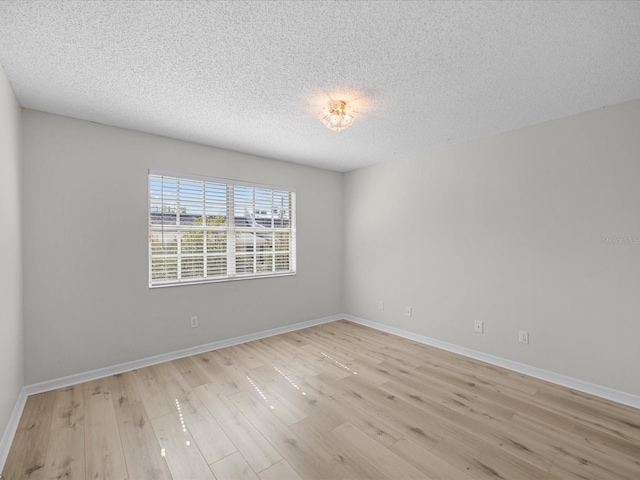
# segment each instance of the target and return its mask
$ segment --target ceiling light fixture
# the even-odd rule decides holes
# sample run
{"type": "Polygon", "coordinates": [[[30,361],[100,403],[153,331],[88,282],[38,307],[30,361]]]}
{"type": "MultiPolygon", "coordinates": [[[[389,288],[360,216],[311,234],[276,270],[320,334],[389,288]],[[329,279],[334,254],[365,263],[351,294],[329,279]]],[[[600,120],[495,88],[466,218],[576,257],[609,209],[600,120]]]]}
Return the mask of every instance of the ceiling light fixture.
{"type": "Polygon", "coordinates": [[[335,101],[329,106],[323,107],[321,111],[321,119],[327,128],[337,132],[346,128],[350,127],[358,113],[351,105],[347,105],[345,101],[335,101]]]}

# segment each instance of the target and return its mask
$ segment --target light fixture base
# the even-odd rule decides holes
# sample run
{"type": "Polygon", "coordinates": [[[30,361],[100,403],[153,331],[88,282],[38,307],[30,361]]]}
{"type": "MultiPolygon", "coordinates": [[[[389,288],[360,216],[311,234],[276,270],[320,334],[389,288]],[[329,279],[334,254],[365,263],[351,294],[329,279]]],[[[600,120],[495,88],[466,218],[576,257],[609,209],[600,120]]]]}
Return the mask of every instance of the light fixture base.
{"type": "Polygon", "coordinates": [[[321,120],[327,128],[337,132],[342,130],[351,126],[358,113],[353,107],[352,105],[348,105],[345,101],[339,100],[334,102],[329,106],[322,107],[321,113],[321,120]]]}

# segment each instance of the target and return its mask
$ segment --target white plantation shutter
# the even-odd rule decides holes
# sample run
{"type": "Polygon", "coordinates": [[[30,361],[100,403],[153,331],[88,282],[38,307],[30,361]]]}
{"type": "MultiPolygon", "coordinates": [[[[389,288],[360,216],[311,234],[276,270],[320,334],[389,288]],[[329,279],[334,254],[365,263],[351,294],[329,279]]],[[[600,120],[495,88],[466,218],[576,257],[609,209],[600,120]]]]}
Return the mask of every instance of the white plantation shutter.
{"type": "Polygon", "coordinates": [[[172,175],[149,172],[149,287],[217,281],[266,276],[293,274],[296,270],[295,192],[291,189],[197,176],[172,175]]]}

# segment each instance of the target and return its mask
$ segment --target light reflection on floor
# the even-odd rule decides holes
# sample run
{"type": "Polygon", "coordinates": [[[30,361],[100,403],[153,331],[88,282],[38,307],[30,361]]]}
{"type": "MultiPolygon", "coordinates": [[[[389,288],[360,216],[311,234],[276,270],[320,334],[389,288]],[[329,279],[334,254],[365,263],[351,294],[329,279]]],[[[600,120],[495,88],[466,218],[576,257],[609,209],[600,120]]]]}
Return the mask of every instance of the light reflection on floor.
{"type": "MultiPolygon", "coordinates": [[[[295,388],[299,391],[301,390],[300,387],[294,382],[278,368],[274,366],[273,368],[284,378],[295,388]]],[[[306,392],[302,391],[301,392],[301,394],[305,396],[307,395],[306,392]]]]}
{"type": "Polygon", "coordinates": [[[342,368],[346,370],[355,375],[357,375],[357,372],[353,371],[349,368],[340,362],[332,358],[332,357],[321,351],[320,354],[329,359],[335,363],[342,368]]]}
{"type": "MultiPolygon", "coordinates": [[[[267,398],[253,381],[249,376],[245,377],[247,378],[254,388],[256,390],[266,403],[269,403],[267,398]]],[[[276,408],[272,405],[270,405],[271,410],[276,408]]]]}

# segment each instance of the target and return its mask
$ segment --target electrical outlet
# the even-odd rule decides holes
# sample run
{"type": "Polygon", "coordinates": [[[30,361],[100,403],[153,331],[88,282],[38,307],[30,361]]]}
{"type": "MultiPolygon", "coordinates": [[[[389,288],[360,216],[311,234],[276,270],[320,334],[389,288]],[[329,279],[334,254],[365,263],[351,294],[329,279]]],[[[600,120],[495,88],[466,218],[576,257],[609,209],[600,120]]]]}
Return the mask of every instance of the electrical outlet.
{"type": "Polygon", "coordinates": [[[483,332],[483,321],[476,320],[474,323],[474,329],[475,333],[479,333],[482,334],[483,332]]]}
{"type": "Polygon", "coordinates": [[[524,344],[528,344],[529,342],[529,335],[528,331],[520,330],[519,333],[519,342],[524,344]]]}
{"type": "Polygon", "coordinates": [[[410,306],[406,306],[405,309],[405,316],[410,317],[412,316],[412,307],[410,306]]]}
{"type": "Polygon", "coordinates": [[[191,328],[195,328],[198,327],[198,318],[197,316],[193,316],[192,318],[191,316],[191,328]]]}
{"type": "Polygon", "coordinates": [[[378,302],[378,309],[380,310],[384,310],[384,303],[382,300],[378,302]]]}

